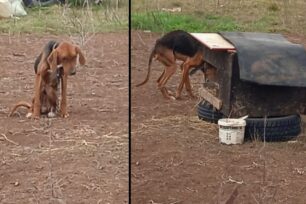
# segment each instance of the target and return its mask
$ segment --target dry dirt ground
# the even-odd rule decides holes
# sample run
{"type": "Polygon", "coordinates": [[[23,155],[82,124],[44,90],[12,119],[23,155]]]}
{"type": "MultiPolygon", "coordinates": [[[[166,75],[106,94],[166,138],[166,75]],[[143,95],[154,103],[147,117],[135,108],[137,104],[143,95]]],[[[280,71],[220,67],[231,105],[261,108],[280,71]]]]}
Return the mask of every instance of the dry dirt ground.
{"type": "MultiPolygon", "coordinates": [[[[230,146],[219,144],[217,126],[197,119],[195,106],[199,100],[190,100],[186,93],[182,100],[176,101],[165,100],[156,86],[156,81],[163,69],[161,63],[153,62],[151,77],[148,83],[140,87],[134,87],[134,85],[144,80],[147,70],[148,57],[155,41],[160,35],[135,31],[132,34],[132,70],[132,102],[131,106],[132,132],[131,166],[132,172],[131,178],[132,184],[132,203],[139,204],[181,204],[200,203],[275,203],[298,204],[306,203],[306,140],[303,132],[296,141],[277,143],[263,143],[258,141],[248,142],[242,145],[230,146]],[[236,198],[233,202],[229,200],[237,194],[236,198]]],[[[168,82],[168,87],[173,90],[178,86],[179,72],[168,82]]],[[[192,77],[194,93],[200,86],[199,80],[202,75],[199,73],[192,77]]],[[[306,44],[306,40],[298,36],[288,36],[292,41],[306,44]]]]}
{"type": "Polygon", "coordinates": [[[10,36],[4,34],[0,34],[0,189],[0,203],[10,204],[49,203],[85,204],[128,203],[128,35],[126,31],[121,33],[112,33],[98,34],[89,41],[83,49],[87,58],[87,65],[78,69],[76,75],[69,78],[68,85],[68,111],[70,115],[67,119],[58,118],[50,119],[44,117],[36,121],[25,118],[26,110],[21,108],[13,117],[7,117],[10,109],[17,101],[22,100],[30,101],[33,95],[34,77],[33,63],[43,46],[51,39],[59,40],[68,39],[67,36],[57,36],[49,35],[41,36],[29,34],[10,36]]]}

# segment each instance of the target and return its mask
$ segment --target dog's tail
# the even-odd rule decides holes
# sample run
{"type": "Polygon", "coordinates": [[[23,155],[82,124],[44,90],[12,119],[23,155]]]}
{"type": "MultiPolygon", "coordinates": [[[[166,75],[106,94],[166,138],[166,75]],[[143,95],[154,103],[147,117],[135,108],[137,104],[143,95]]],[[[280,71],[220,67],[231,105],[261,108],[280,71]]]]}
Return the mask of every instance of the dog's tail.
{"type": "Polygon", "coordinates": [[[154,55],[155,57],[156,52],[157,42],[156,44],[152,51],[151,52],[149,59],[148,68],[148,72],[145,80],[142,82],[136,85],[136,87],[138,87],[145,84],[149,80],[151,69],[151,65],[154,55]]]}
{"type": "Polygon", "coordinates": [[[23,101],[18,102],[15,106],[14,106],[9,115],[10,118],[12,115],[16,110],[18,108],[22,106],[27,108],[30,109],[31,108],[31,104],[27,102],[23,101]]]}

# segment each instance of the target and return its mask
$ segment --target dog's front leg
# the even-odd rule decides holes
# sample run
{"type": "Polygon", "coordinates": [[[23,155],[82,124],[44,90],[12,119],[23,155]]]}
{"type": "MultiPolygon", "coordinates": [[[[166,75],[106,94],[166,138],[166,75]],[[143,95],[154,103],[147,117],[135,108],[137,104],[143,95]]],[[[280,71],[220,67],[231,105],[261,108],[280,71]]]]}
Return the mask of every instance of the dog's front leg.
{"type": "Polygon", "coordinates": [[[190,81],[189,74],[187,73],[185,77],[186,77],[185,80],[185,85],[186,89],[189,94],[190,97],[194,99],[197,97],[192,93],[192,89],[190,81]]]}
{"type": "Polygon", "coordinates": [[[68,75],[65,73],[64,73],[61,80],[61,94],[62,98],[61,96],[60,112],[60,116],[64,118],[67,118],[69,116],[67,112],[67,85],[68,75]]]}
{"type": "Polygon", "coordinates": [[[38,73],[36,75],[35,82],[35,86],[34,84],[35,89],[34,93],[33,108],[33,113],[31,117],[35,119],[38,119],[40,117],[41,105],[40,96],[41,84],[42,80],[41,75],[42,74],[38,73]]]}
{"type": "MultiPolygon", "coordinates": [[[[180,99],[181,97],[181,93],[183,89],[184,85],[185,85],[187,89],[189,89],[188,84],[189,80],[188,75],[189,77],[189,70],[190,68],[188,60],[186,60],[182,65],[181,67],[183,67],[182,70],[182,75],[180,83],[176,91],[176,99],[180,99]]],[[[191,94],[192,96],[192,93],[191,94]]]]}

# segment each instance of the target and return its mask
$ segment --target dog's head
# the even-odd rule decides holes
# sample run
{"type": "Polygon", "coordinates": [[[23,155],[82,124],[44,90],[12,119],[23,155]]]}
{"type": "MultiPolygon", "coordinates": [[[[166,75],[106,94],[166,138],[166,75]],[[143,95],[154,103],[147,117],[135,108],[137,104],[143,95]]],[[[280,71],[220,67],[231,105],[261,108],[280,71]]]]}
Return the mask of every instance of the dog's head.
{"type": "Polygon", "coordinates": [[[64,70],[64,74],[68,75],[72,75],[76,74],[77,62],[77,58],[81,65],[84,65],[86,60],[82,52],[79,47],[70,43],[66,42],[62,42],[52,51],[47,60],[52,70],[54,71],[56,70],[58,65],[62,66],[64,70]]]}

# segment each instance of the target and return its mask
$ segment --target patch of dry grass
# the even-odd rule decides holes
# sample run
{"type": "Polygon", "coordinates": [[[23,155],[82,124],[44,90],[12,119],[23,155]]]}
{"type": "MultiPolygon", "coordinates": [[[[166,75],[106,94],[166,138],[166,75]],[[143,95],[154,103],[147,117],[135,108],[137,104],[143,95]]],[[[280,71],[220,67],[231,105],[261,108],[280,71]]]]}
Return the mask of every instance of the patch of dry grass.
{"type": "Polygon", "coordinates": [[[78,8],[54,5],[49,7],[45,7],[27,8],[28,16],[17,18],[1,19],[0,32],[7,33],[46,33],[57,34],[76,33],[84,32],[88,33],[101,32],[120,31],[128,29],[128,7],[116,8],[107,8],[100,6],[87,6],[78,8]]]}

